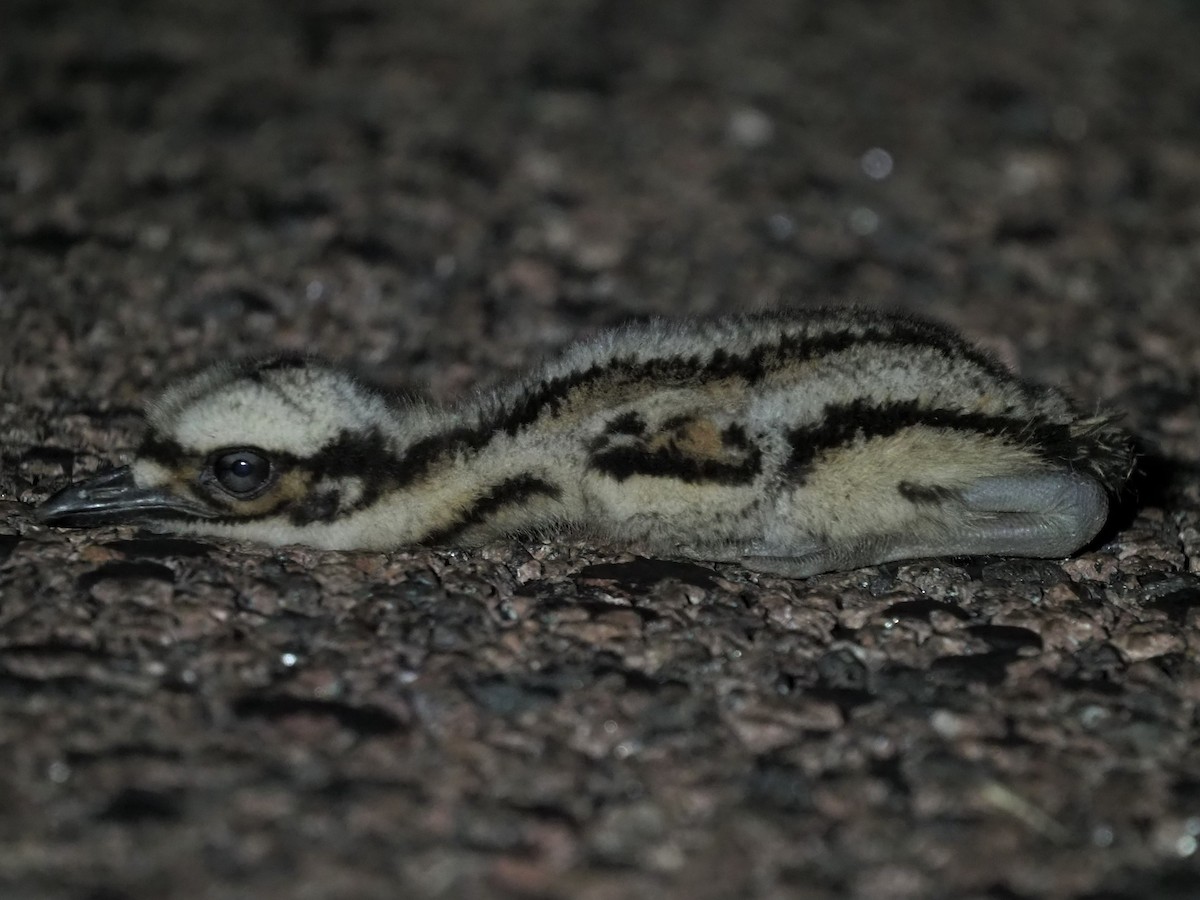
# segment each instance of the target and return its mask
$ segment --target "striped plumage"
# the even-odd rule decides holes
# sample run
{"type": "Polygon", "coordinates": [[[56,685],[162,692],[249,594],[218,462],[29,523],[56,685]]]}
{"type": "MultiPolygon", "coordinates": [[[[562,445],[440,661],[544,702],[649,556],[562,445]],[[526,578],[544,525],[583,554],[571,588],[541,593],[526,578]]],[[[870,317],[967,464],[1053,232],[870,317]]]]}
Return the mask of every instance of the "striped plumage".
{"type": "Polygon", "coordinates": [[[505,535],[568,527],[662,552],[742,562],[757,568],[800,574],[923,555],[990,553],[1059,557],[1092,539],[1132,465],[1128,437],[1106,419],[1081,417],[1061,392],[1024,383],[940,325],[867,311],[835,310],[631,324],[577,344],[524,377],[448,407],[396,402],[322,362],[293,358],[215,366],[170,388],[148,410],[149,432],[125,485],[143,500],[121,504],[114,480],[69,488],[42,508],[49,522],[91,522],[132,515],[176,530],[332,548],[389,548],[416,543],[478,544],[505,535]]]}

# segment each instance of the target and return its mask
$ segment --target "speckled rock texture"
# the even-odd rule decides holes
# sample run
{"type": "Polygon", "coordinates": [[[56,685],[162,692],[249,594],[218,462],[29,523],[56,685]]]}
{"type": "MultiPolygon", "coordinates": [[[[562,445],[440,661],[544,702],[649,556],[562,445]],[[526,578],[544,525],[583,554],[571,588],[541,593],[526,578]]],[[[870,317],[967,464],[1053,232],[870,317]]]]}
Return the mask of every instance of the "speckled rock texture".
{"type": "Polygon", "coordinates": [[[220,898],[952,898],[1111,900],[1200,897],[1200,6],[1181,0],[1017,0],[1005,3],[566,0],[153,0],[5,0],[0,35],[0,888],[4,900],[216,900],[220,898]],[[1144,475],[1102,539],[1073,561],[925,560],[797,581],[641,557],[626,547],[516,542],[473,552],[318,553],[146,535],[124,527],[72,533],[36,527],[27,511],[59,484],[128,458],[139,437],[139,404],[174,375],[210,359],[290,348],[348,360],[371,379],[443,398],[503,377],[576,336],[628,318],[854,301],[922,313],[958,326],[1028,377],[1064,385],[1086,404],[1121,410],[1145,446],[1144,475]]]}

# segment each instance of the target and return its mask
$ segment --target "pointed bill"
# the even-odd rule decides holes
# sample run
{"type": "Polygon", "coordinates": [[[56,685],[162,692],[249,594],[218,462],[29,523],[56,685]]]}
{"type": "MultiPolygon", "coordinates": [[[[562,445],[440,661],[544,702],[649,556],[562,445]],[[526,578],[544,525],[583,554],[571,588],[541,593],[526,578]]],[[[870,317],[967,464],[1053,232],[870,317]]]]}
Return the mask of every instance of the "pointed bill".
{"type": "Polygon", "coordinates": [[[43,524],[67,527],[88,527],[97,525],[197,517],[212,518],[213,512],[188,499],[177,495],[164,488],[142,488],[135,483],[131,469],[126,466],[103,472],[93,477],[67,486],[50,497],[35,510],[35,515],[43,524]]]}

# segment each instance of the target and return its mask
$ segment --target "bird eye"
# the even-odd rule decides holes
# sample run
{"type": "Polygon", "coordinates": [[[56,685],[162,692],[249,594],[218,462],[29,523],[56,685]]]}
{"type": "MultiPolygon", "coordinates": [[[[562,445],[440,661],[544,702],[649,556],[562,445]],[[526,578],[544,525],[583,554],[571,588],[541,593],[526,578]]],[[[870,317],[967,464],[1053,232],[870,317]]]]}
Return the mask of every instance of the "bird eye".
{"type": "Polygon", "coordinates": [[[224,453],[216,458],[213,464],[213,474],[220,485],[231,494],[243,497],[253,494],[267,484],[271,476],[271,464],[266,456],[251,450],[242,449],[224,453]]]}

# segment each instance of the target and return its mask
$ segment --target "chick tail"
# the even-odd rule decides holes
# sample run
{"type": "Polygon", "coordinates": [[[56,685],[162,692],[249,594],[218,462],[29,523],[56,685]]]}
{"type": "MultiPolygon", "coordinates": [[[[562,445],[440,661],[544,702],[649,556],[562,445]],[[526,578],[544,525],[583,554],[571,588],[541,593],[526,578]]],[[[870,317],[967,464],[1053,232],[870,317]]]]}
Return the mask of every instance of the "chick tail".
{"type": "Polygon", "coordinates": [[[1111,496],[1118,497],[1123,493],[1137,464],[1138,455],[1135,442],[1131,434],[1119,425],[1117,417],[1109,415],[1098,415],[1074,422],[1070,428],[1075,457],[1071,460],[1072,468],[1094,476],[1111,496]]]}

